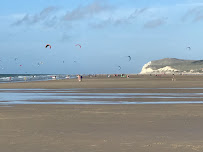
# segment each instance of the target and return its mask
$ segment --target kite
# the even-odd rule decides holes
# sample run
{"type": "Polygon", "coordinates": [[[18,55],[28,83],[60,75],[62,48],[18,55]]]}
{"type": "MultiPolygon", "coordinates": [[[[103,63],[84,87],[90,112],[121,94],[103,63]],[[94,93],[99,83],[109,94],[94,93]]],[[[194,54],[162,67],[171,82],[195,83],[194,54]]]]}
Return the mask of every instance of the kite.
{"type": "Polygon", "coordinates": [[[192,47],[188,46],[187,49],[191,50],[191,48],[192,47]]]}
{"type": "Polygon", "coordinates": [[[75,46],[79,46],[81,49],[81,45],[80,44],[76,44],[75,46]]]}
{"type": "Polygon", "coordinates": [[[48,44],[44,47],[47,48],[49,46],[51,50],[51,46],[52,45],[48,44]]]}
{"type": "Polygon", "coordinates": [[[44,63],[42,62],[38,62],[37,65],[39,66],[44,63]]]}
{"type": "Polygon", "coordinates": [[[121,70],[121,66],[117,66],[119,67],[119,70],[121,70]]]}
{"type": "Polygon", "coordinates": [[[126,56],[130,59],[128,60],[131,61],[131,56],[126,56]]]}

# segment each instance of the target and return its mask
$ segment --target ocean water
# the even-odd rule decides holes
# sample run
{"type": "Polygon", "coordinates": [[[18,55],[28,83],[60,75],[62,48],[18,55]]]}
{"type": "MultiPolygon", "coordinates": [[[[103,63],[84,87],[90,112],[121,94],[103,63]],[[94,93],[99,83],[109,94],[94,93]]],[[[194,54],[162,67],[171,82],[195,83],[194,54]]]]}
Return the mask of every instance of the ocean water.
{"type": "MultiPolygon", "coordinates": [[[[18,82],[29,81],[41,81],[54,80],[67,79],[67,75],[63,74],[0,74],[0,83],[18,82]]],[[[70,75],[70,79],[76,78],[76,75],[70,75]]]]}

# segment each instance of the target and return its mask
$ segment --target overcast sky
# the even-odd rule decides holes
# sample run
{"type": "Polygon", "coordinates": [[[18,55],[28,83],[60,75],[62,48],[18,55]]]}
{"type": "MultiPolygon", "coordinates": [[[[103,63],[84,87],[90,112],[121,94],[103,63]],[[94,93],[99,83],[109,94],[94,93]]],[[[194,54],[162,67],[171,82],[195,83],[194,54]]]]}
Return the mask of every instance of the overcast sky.
{"type": "Polygon", "coordinates": [[[59,73],[63,74],[114,73],[138,73],[144,64],[150,61],[165,58],[198,59],[203,59],[203,0],[37,0],[33,1],[25,0],[7,0],[1,2],[0,9],[0,49],[1,53],[0,60],[0,73],[59,73]],[[52,48],[45,48],[45,44],[50,44],[52,48]],[[79,43],[82,47],[74,46],[79,43]],[[132,56],[130,62],[128,56],[132,56]],[[186,48],[190,46],[191,50],[186,48]]]}

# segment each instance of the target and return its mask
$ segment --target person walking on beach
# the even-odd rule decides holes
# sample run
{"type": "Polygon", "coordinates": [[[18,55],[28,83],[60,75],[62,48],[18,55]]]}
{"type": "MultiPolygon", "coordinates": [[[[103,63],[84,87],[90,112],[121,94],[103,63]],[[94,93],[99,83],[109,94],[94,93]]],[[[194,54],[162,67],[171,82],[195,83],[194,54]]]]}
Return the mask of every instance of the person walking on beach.
{"type": "Polygon", "coordinates": [[[79,83],[80,81],[81,83],[81,76],[79,75],[77,75],[79,83]]]}
{"type": "Polygon", "coordinates": [[[175,74],[173,74],[172,81],[176,81],[175,76],[175,74]]]}
{"type": "Polygon", "coordinates": [[[68,79],[70,79],[70,76],[68,75],[65,77],[68,79]]]}

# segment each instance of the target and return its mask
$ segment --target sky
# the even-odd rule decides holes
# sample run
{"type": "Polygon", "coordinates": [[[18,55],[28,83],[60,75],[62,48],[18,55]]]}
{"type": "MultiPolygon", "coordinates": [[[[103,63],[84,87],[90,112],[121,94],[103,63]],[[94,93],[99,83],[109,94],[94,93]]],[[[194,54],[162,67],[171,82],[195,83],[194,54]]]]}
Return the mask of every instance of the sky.
{"type": "Polygon", "coordinates": [[[67,0],[37,0],[33,1],[23,0],[8,0],[1,2],[0,9],[0,50],[1,54],[0,59],[0,74],[18,74],[22,73],[39,74],[90,74],[139,73],[143,65],[150,61],[165,58],[173,58],[199,60],[203,60],[203,47],[202,43],[203,37],[203,0],[67,0]],[[51,49],[44,46],[51,44],[51,49]],[[132,57],[130,62],[128,56],[132,57]],[[81,44],[81,49],[77,44],[81,44]],[[186,48],[191,46],[191,49],[186,48]]]}

